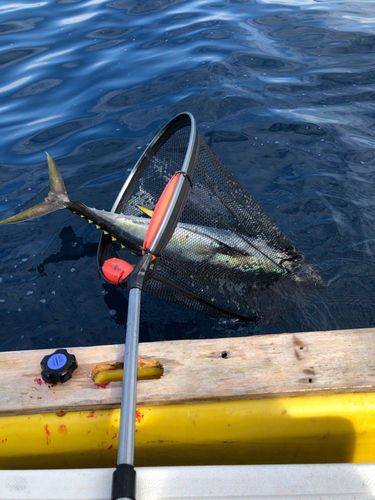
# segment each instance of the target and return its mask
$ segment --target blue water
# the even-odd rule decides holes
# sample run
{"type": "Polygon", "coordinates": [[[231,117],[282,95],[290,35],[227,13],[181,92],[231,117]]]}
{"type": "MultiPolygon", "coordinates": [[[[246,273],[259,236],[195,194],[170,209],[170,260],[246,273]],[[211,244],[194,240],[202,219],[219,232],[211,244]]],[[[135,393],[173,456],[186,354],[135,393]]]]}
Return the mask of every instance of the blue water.
{"type": "MultiPolygon", "coordinates": [[[[71,199],[109,210],[127,174],[155,134],[177,113],[188,110],[195,116],[201,135],[252,195],[330,284],[315,300],[277,325],[268,327],[216,319],[163,302],[145,293],[142,298],[141,341],[237,336],[268,333],[370,327],[375,327],[375,200],[375,1],[305,1],[115,0],[0,1],[0,100],[1,122],[0,218],[41,202],[49,188],[45,150],[58,162],[71,199]]],[[[127,296],[102,282],[96,270],[96,252],[100,232],[65,210],[34,221],[0,228],[0,350],[123,343],[126,320],[127,296]]]]}

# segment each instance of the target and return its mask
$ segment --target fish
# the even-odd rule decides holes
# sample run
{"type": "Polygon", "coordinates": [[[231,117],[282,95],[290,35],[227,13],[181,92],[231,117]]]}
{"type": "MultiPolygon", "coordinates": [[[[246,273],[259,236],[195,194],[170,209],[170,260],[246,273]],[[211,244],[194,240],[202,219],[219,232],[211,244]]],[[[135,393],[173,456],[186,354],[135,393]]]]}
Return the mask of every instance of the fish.
{"type": "MultiPolygon", "coordinates": [[[[163,253],[164,255],[181,261],[194,259],[195,263],[204,262],[205,268],[209,266],[231,268],[238,272],[258,274],[262,273],[266,276],[292,274],[298,279],[296,271],[299,267],[299,262],[285,251],[276,249],[258,237],[253,237],[234,233],[228,229],[221,229],[179,222],[163,253]]],[[[0,224],[10,224],[22,222],[40,217],[59,210],[67,209],[101,229],[121,245],[136,253],[141,254],[144,249],[143,242],[150,222],[150,218],[126,215],[89,207],[80,202],[70,200],[67,193],[61,174],[55,162],[47,152],[48,169],[49,167],[50,189],[48,195],[41,203],[8,218],[0,221],[0,224]]],[[[139,207],[142,214],[152,218],[153,211],[143,207],[139,207]]]]}
{"type": "MultiPolygon", "coordinates": [[[[166,300],[213,316],[253,322],[262,325],[279,323],[292,312],[302,307],[327,286],[319,272],[309,263],[301,252],[266,215],[250,196],[246,197],[247,203],[237,205],[241,213],[232,212],[233,216],[244,222],[233,227],[214,217],[201,217],[212,225],[200,225],[187,222],[189,215],[199,220],[200,192],[193,184],[192,202],[187,201],[182,216],[167,244],[151,265],[152,269],[145,282],[144,289],[166,300]],[[250,224],[245,221],[251,217],[255,223],[250,224]]],[[[63,209],[67,209],[100,229],[117,244],[114,250],[117,255],[119,245],[137,255],[142,255],[145,250],[144,241],[153,213],[152,207],[133,206],[132,211],[139,209],[139,215],[129,215],[91,208],[80,202],[69,199],[61,174],[54,160],[47,154],[50,183],[49,194],[40,204],[0,221],[0,225],[24,222],[63,209]]],[[[126,281],[120,286],[126,286],[126,281]]]]}

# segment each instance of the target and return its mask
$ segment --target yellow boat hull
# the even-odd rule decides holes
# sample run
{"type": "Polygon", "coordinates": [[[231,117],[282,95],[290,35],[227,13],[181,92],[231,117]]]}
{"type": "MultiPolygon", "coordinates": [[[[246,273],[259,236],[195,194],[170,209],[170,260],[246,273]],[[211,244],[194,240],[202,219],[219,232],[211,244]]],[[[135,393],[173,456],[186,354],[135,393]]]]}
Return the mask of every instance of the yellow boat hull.
{"type": "MultiPolygon", "coordinates": [[[[343,463],[375,462],[375,393],[363,393],[289,398],[281,398],[231,402],[150,407],[138,408],[137,415],[135,449],[135,466],[266,464],[343,463]]],[[[10,469],[112,467],[116,465],[120,413],[118,409],[114,410],[0,417],[0,469],[10,469]]]]}

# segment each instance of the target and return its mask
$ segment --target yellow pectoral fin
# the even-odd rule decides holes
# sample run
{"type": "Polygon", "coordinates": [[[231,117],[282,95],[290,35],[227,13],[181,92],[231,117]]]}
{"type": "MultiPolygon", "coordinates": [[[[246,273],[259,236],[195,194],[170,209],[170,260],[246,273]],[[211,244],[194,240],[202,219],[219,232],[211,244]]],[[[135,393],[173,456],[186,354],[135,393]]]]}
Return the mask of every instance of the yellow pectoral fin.
{"type": "Polygon", "coordinates": [[[153,213],[153,210],[148,209],[141,206],[138,206],[139,209],[143,212],[150,217],[152,217],[153,213]]]}

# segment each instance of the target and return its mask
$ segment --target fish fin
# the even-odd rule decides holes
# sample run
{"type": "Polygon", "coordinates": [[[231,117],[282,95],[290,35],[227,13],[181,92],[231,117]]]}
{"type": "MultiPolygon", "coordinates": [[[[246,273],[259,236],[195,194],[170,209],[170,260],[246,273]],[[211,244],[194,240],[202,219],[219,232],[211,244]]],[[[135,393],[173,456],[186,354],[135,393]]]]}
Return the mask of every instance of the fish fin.
{"type": "Polygon", "coordinates": [[[141,206],[138,206],[139,209],[143,212],[150,217],[152,217],[154,211],[141,206]]]}
{"type": "Polygon", "coordinates": [[[63,180],[56,164],[47,152],[46,152],[49,167],[50,189],[47,197],[39,204],[4,220],[0,221],[0,224],[7,224],[16,223],[36,218],[58,210],[67,208],[67,204],[71,200],[69,200],[63,180]]]}
{"type": "Polygon", "coordinates": [[[50,190],[49,195],[51,194],[60,196],[66,200],[64,201],[69,201],[64,182],[62,178],[61,174],[55,162],[50,155],[46,152],[48,162],[49,170],[50,186],[50,190]]]}

